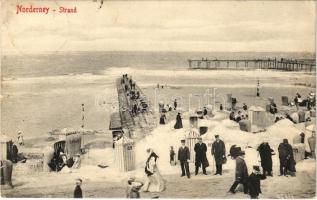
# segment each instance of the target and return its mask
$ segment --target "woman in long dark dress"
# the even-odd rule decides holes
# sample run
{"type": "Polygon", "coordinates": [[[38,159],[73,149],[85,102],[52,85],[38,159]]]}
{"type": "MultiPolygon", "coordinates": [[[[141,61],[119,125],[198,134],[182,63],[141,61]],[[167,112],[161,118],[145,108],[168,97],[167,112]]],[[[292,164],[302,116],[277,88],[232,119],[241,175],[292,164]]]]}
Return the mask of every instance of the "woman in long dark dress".
{"type": "Polygon", "coordinates": [[[167,124],[165,123],[166,117],[166,115],[164,114],[162,114],[160,118],[160,124],[167,124]]]}
{"type": "Polygon", "coordinates": [[[176,117],[176,124],[174,125],[174,129],[179,129],[183,128],[181,115],[179,112],[176,117]]]}

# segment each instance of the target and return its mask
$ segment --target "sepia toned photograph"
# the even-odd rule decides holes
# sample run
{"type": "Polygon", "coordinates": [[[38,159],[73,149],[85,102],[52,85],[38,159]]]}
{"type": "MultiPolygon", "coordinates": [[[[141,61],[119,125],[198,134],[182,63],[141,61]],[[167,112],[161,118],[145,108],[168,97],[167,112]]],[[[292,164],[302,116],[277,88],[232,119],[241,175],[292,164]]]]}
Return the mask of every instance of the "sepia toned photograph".
{"type": "Polygon", "coordinates": [[[7,0],[1,2],[1,113],[0,120],[1,172],[1,198],[95,198],[234,199],[316,199],[316,150],[315,146],[316,102],[316,1],[286,0],[190,0],[7,0]]]}

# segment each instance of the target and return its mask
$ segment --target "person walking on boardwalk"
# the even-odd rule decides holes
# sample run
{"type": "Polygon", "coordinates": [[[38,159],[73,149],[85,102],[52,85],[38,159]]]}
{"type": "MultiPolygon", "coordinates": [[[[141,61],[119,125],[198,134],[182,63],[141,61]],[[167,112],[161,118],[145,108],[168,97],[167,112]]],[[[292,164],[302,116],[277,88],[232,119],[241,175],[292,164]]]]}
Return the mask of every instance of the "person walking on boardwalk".
{"type": "Polygon", "coordinates": [[[244,159],[245,152],[240,150],[238,158],[237,156],[236,159],[236,163],[235,176],[235,180],[233,184],[229,190],[229,192],[234,193],[236,188],[239,184],[243,184],[244,193],[247,194],[248,192],[248,171],[247,166],[244,159]]]}
{"type": "Polygon", "coordinates": [[[176,117],[176,122],[174,126],[174,129],[179,129],[183,128],[182,122],[182,118],[180,113],[178,113],[176,117]]]}
{"type": "Polygon", "coordinates": [[[178,153],[178,159],[180,162],[182,172],[181,177],[185,176],[185,171],[187,176],[189,178],[190,178],[189,165],[188,163],[190,159],[190,153],[189,149],[185,144],[185,140],[181,140],[181,144],[183,145],[179,148],[178,153]]]}
{"type": "Polygon", "coordinates": [[[243,110],[246,111],[248,110],[248,108],[246,104],[244,102],[243,105],[243,110]]]}
{"type": "Polygon", "coordinates": [[[206,156],[207,148],[206,144],[202,142],[202,138],[200,136],[198,139],[198,143],[195,144],[194,150],[196,154],[195,155],[195,175],[199,174],[198,173],[199,167],[202,166],[203,174],[207,175],[206,171],[206,167],[210,166],[209,165],[208,161],[206,156]]]}
{"type": "Polygon", "coordinates": [[[223,141],[219,139],[219,135],[215,135],[216,140],[213,142],[212,146],[211,153],[214,157],[216,165],[216,171],[215,175],[220,174],[218,175],[222,175],[222,167],[224,159],[226,159],[226,152],[225,145],[223,141]]]}
{"type": "Polygon", "coordinates": [[[272,156],[274,151],[271,149],[269,144],[267,143],[269,142],[264,142],[260,144],[257,150],[258,150],[260,155],[261,161],[261,165],[263,169],[263,173],[268,176],[273,176],[272,173],[272,156]]]}

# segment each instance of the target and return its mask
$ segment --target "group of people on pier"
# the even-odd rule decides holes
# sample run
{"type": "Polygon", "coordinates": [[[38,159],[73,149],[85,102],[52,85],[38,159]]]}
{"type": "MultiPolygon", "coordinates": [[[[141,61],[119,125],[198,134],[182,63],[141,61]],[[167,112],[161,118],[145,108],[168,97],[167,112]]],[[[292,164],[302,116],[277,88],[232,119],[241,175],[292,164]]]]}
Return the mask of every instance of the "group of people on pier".
{"type": "Polygon", "coordinates": [[[128,74],[123,74],[122,76],[121,83],[124,87],[125,93],[126,91],[126,96],[128,99],[129,104],[130,108],[129,109],[132,116],[137,116],[138,114],[138,113],[142,112],[148,108],[148,104],[145,99],[141,97],[141,93],[140,92],[138,88],[137,90],[136,84],[132,79],[132,77],[128,77],[128,74]]]}

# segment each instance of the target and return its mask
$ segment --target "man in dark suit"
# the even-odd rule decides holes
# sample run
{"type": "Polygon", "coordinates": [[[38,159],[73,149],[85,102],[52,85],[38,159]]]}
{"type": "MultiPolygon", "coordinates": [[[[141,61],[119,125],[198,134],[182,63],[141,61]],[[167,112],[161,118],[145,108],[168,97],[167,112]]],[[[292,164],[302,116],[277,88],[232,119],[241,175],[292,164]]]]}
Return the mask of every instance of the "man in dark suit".
{"type": "Polygon", "coordinates": [[[220,174],[218,175],[222,175],[222,167],[223,161],[225,158],[226,152],[225,145],[223,141],[219,139],[219,135],[215,135],[216,141],[212,144],[212,148],[211,153],[214,157],[216,165],[216,171],[215,175],[220,174]]]}
{"type": "Polygon", "coordinates": [[[190,159],[190,153],[189,149],[185,144],[185,140],[181,140],[181,142],[182,146],[179,148],[178,153],[178,160],[180,161],[182,173],[181,177],[184,176],[185,176],[185,172],[186,170],[186,174],[189,179],[190,177],[189,166],[188,162],[190,159]]]}
{"type": "Polygon", "coordinates": [[[247,166],[244,160],[244,157],[245,153],[246,152],[242,151],[238,154],[240,154],[236,159],[236,165],[235,176],[235,180],[229,191],[229,192],[234,193],[236,188],[239,184],[243,184],[244,192],[246,194],[248,194],[248,171],[247,166]]]}
{"type": "Polygon", "coordinates": [[[206,167],[210,166],[209,165],[208,161],[206,156],[207,148],[206,144],[202,142],[202,138],[200,136],[198,139],[198,143],[196,143],[194,149],[196,154],[195,155],[195,175],[199,174],[198,173],[199,167],[202,166],[203,174],[207,175],[206,171],[206,167]]]}
{"type": "Polygon", "coordinates": [[[294,159],[293,150],[292,146],[289,144],[287,139],[283,139],[283,143],[281,143],[278,147],[279,156],[280,162],[280,175],[278,176],[287,176],[287,170],[291,171],[292,172],[296,172],[295,165],[296,163],[294,159]]]}

